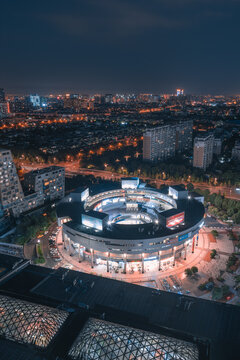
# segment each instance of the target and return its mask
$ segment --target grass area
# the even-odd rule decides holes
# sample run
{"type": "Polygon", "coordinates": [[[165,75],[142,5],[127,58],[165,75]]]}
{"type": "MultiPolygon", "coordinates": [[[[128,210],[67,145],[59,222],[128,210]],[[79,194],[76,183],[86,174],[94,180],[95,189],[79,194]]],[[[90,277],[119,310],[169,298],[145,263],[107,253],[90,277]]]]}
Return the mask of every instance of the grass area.
{"type": "Polygon", "coordinates": [[[40,244],[37,244],[36,249],[37,253],[37,257],[34,261],[35,264],[41,264],[45,263],[45,257],[44,259],[42,248],[40,244]]]}

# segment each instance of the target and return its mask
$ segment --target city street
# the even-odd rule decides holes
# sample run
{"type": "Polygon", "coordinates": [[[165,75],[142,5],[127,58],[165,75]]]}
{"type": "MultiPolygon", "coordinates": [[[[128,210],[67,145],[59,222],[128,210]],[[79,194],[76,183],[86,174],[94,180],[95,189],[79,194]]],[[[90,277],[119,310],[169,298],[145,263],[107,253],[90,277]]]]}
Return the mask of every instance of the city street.
{"type": "MultiPolygon", "coordinates": [[[[102,179],[111,180],[111,179],[118,180],[122,178],[123,174],[116,173],[112,173],[111,171],[92,169],[79,168],[79,161],[73,161],[71,162],[60,162],[56,164],[48,164],[48,166],[52,165],[56,165],[65,167],[66,176],[73,176],[78,174],[85,175],[92,175],[96,177],[101,177],[102,179]]],[[[240,200],[240,192],[236,190],[234,186],[233,187],[221,186],[212,186],[205,183],[194,183],[194,186],[203,190],[208,189],[211,193],[215,192],[216,193],[220,193],[228,198],[240,200]]],[[[173,185],[177,184],[177,181],[167,180],[157,180],[146,177],[140,175],[141,179],[145,181],[150,181],[155,184],[158,189],[163,183],[167,185],[173,185]]],[[[38,169],[46,167],[46,164],[26,164],[22,162],[21,164],[23,171],[28,172],[32,170],[38,169]]]]}

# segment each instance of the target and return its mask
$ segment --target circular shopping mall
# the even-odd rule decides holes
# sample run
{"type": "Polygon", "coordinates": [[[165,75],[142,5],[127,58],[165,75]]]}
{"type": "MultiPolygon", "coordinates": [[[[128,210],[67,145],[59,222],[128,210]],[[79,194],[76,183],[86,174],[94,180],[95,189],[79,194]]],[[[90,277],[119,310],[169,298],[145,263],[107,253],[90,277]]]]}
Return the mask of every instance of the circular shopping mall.
{"type": "Polygon", "coordinates": [[[72,255],[77,255],[80,262],[86,260],[91,263],[92,268],[98,265],[104,265],[108,271],[116,267],[124,273],[136,267],[142,273],[148,270],[163,270],[174,265],[177,258],[187,259],[189,253],[194,252],[195,247],[198,243],[198,233],[203,224],[204,214],[203,197],[196,195],[190,195],[183,185],[165,187],[160,190],[150,187],[136,178],[124,178],[119,182],[105,182],[86,188],[80,188],[66,197],[58,204],[57,209],[58,224],[62,226],[62,234],[65,249],[72,255]]]}

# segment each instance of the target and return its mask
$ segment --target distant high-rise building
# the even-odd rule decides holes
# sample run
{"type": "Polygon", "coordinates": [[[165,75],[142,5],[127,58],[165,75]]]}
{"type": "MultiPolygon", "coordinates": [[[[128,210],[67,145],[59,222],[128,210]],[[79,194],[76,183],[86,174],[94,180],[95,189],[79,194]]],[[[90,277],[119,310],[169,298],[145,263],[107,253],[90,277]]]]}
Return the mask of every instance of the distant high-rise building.
{"type": "Polygon", "coordinates": [[[147,130],[143,136],[143,160],[154,161],[160,160],[161,161],[174,156],[176,152],[182,152],[192,147],[192,129],[193,123],[190,119],[189,121],[185,121],[172,125],[171,124],[162,126],[147,130]]]}
{"type": "Polygon", "coordinates": [[[206,170],[208,166],[212,163],[213,155],[213,150],[214,138],[212,134],[207,134],[207,135],[200,137],[196,137],[194,140],[193,162],[193,166],[199,168],[203,168],[201,169],[206,170]]]}
{"type": "Polygon", "coordinates": [[[176,89],[176,96],[184,95],[184,89],[176,89]]]}
{"type": "Polygon", "coordinates": [[[5,93],[3,88],[0,88],[0,103],[3,102],[5,102],[5,93]]]}
{"type": "Polygon", "coordinates": [[[105,103],[113,103],[113,95],[111,94],[105,94],[105,103]]]}
{"type": "Polygon", "coordinates": [[[232,159],[234,160],[238,160],[239,162],[240,158],[240,141],[237,141],[235,144],[235,145],[232,150],[232,159]]]}
{"type": "Polygon", "coordinates": [[[31,95],[29,96],[29,100],[32,106],[35,107],[40,107],[41,103],[40,98],[40,96],[35,94],[36,95],[31,95]]]}
{"type": "Polygon", "coordinates": [[[9,111],[8,104],[5,100],[6,100],[5,97],[5,93],[3,88],[0,88],[0,119],[6,117],[9,111]]]}
{"type": "Polygon", "coordinates": [[[9,113],[9,109],[8,104],[7,102],[0,102],[0,119],[3,118],[7,117],[8,113],[9,113]]]}

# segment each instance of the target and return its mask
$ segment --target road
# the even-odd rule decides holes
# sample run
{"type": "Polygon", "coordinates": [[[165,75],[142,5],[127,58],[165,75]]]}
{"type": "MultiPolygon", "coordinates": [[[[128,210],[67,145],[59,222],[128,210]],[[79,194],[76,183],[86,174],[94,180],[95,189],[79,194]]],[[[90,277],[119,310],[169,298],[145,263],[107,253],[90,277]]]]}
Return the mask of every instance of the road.
{"type": "MultiPolygon", "coordinates": [[[[116,180],[120,179],[124,174],[114,173],[110,171],[93,169],[79,168],[79,161],[74,161],[72,162],[60,162],[57,164],[50,164],[47,166],[56,165],[65,167],[65,171],[67,176],[73,176],[78,174],[85,175],[92,175],[96,177],[100,177],[107,180],[112,179],[116,180]]],[[[209,185],[205,183],[195,183],[194,186],[203,190],[208,189],[212,194],[213,192],[217,193],[219,192],[229,198],[237,200],[240,200],[240,191],[236,191],[236,187],[219,186],[215,186],[209,185]]],[[[178,182],[171,180],[156,180],[148,177],[144,177],[139,174],[142,180],[146,181],[150,181],[155,184],[158,189],[163,183],[167,185],[174,185],[178,182]]],[[[27,172],[33,170],[40,169],[46,167],[46,164],[28,164],[20,163],[21,166],[24,172],[27,172]]],[[[188,183],[186,181],[185,185],[188,183]]]]}

